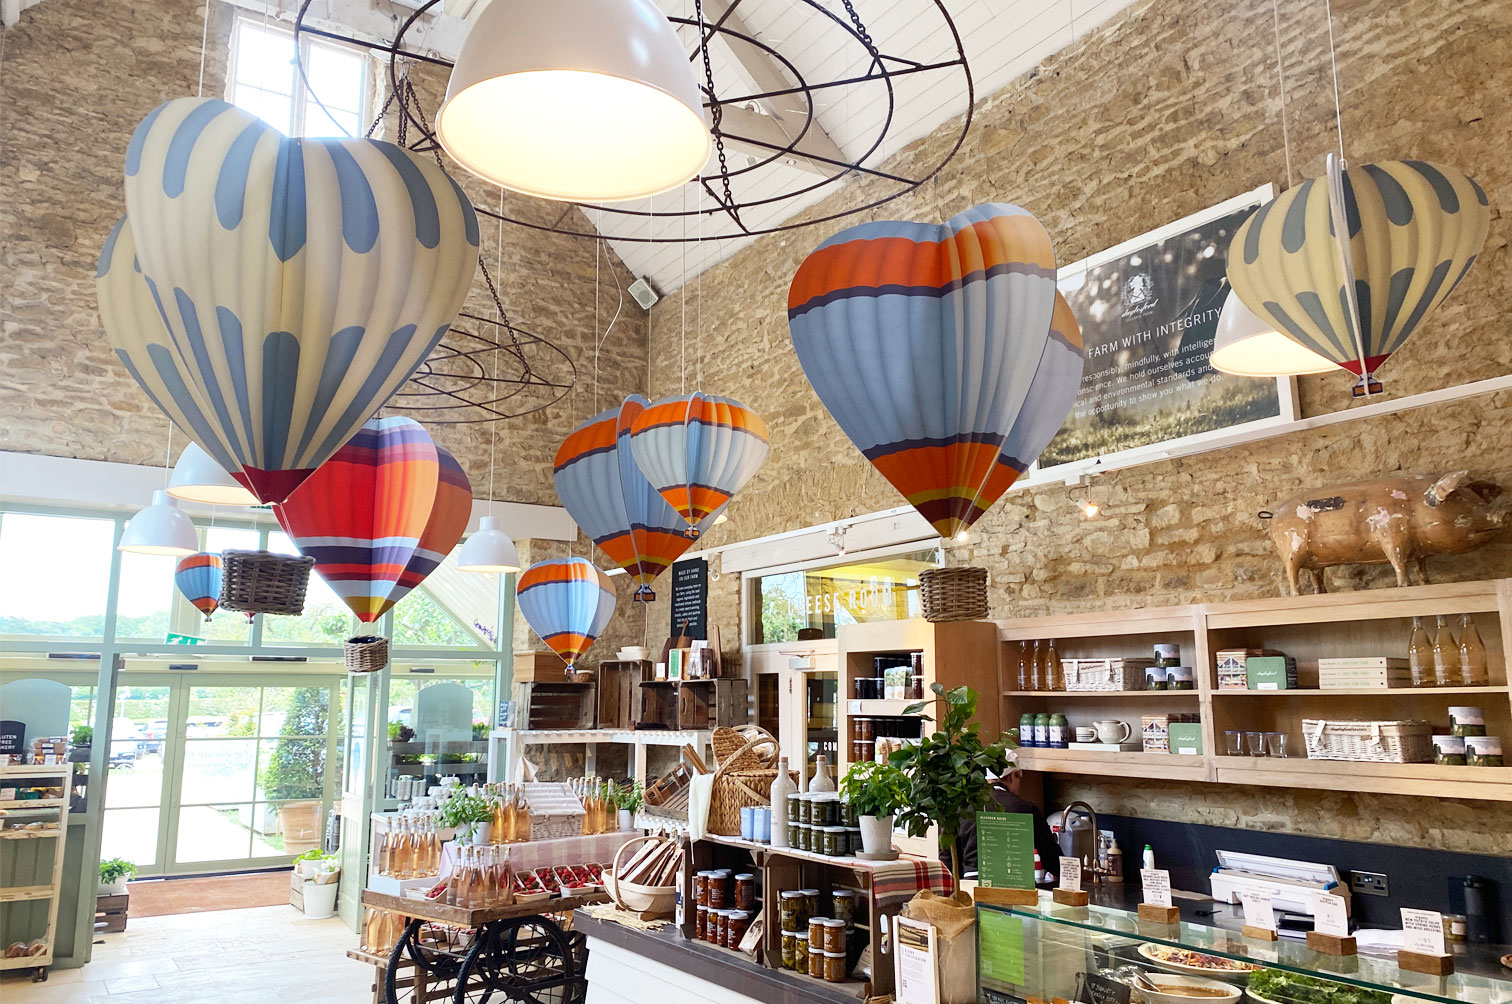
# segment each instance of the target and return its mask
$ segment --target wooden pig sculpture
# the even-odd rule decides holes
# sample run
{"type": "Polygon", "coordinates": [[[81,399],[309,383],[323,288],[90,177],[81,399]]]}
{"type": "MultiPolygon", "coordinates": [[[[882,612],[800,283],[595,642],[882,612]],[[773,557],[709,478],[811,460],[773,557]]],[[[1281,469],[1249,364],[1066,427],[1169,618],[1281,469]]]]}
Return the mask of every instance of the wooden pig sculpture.
{"type": "Polygon", "coordinates": [[[1430,555],[1464,553],[1485,544],[1509,523],[1507,500],[1497,501],[1503,490],[1490,482],[1468,482],[1466,470],[1439,477],[1400,476],[1312,491],[1286,499],[1261,517],[1270,519],[1269,533],[1284,565],[1292,595],[1299,595],[1299,569],[1310,569],[1317,592],[1324,592],[1322,569],[1330,566],[1355,563],[1392,564],[1399,585],[1408,585],[1407,563],[1414,563],[1423,582],[1427,582],[1425,560],[1430,555]]]}

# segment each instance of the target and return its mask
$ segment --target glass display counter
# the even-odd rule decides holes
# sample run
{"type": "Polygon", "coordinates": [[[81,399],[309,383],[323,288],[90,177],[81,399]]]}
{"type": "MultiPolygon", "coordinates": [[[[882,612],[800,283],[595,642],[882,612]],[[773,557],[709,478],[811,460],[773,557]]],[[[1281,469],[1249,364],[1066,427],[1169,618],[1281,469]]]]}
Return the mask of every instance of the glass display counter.
{"type": "Polygon", "coordinates": [[[1053,904],[1048,893],[1042,893],[1039,907],[978,907],[978,976],[981,1001],[991,1004],[1073,1002],[1080,1004],[1183,1004],[1198,1000],[1231,1004],[1414,1004],[1418,1002],[1508,1004],[1512,998],[1512,971],[1500,968],[1499,959],[1507,948],[1455,945],[1455,975],[1433,976],[1400,969],[1393,956],[1334,956],[1312,951],[1302,942],[1286,939],[1270,943],[1244,937],[1239,931],[1184,921],[1173,925],[1150,924],[1129,911],[1097,907],[1074,908],[1053,904]],[[1136,973],[1143,973],[1158,989],[1141,988],[1136,973]]]}

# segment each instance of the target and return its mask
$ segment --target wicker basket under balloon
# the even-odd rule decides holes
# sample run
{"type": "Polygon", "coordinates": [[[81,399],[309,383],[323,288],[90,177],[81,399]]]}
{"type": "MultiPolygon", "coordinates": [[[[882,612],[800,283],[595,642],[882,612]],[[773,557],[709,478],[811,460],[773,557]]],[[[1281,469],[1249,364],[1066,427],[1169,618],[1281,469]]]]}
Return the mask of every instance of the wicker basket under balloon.
{"type": "Polygon", "coordinates": [[[351,673],[368,673],[381,671],[388,662],[389,644],[387,639],[380,636],[358,636],[346,640],[344,644],[344,660],[347,671],[351,673]]]}
{"type": "Polygon", "coordinates": [[[218,603],[221,608],[239,612],[290,615],[302,615],[313,558],[262,551],[228,550],[222,554],[222,578],[218,603]]]}
{"type": "Polygon", "coordinates": [[[951,567],[926,570],[920,573],[920,591],[923,615],[927,621],[938,622],[985,619],[988,614],[987,581],[988,573],[984,567],[951,567]]]}
{"type": "MultiPolygon", "coordinates": [[[[726,836],[739,836],[741,827],[741,812],[742,808],[770,806],[771,787],[779,774],[775,767],[780,751],[778,741],[765,730],[755,726],[746,726],[739,729],[722,728],[715,731],[712,744],[719,765],[715,772],[707,825],[708,832],[726,836]]],[[[796,784],[796,772],[788,772],[796,784]]]]}

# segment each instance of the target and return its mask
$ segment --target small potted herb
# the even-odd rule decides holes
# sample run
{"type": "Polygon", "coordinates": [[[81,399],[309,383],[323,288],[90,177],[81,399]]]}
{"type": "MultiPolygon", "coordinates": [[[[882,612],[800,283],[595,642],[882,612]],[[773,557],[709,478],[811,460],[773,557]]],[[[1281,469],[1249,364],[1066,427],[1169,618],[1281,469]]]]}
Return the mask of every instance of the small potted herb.
{"type": "Polygon", "coordinates": [[[68,758],[70,762],[88,762],[91,755],[93,728],[86,725],[78,725],[73,728],[70,737],[70,749],[68,758]]]}
{"type": "Polygon", "coordinates": [[[388,722],[387,731],[390,744],[399,743],[408,743],[414,740],[416,734],[414,729],[400,721],[388,722]]]}
{"type": "Polygon", "coordinates": [[[906,804],[908,779],[902,771],[888,763],[861,761],[851,766],[840,782],[841,799],[852,806],[859,817],[864,854],[884,854],[892,849],[893,815],[906,804]]]}
{"type": "Polygon", "coordinates": [[[643,785],[631,779],[618,786],[612,786],[611,796],[617,808],[619,829],[623,831],[635,829],[635,816],[642,808],[645,802],[643,785]]]}
{"type": "Polygon", "coordinates": [[[469,842],[476,844],[488,843],[491,834],[492,810],[484,797],[466,792],[458,792],[442,803],[440,812],[443,823],[457,830],[458,842],[469,842]]]}
{"type": "Polygon", "coordinates": [[[127,885],[128,880],[136,876],[138,872],[137,865],[122,858],[117,857],[101,861],[99,867],[98,895],[103,896],[124,895],[128,894],[127,885]]]}
{"type": "Polygon", "coordinates": [[[297,856],[294,860],[295,867],[303,880],[302,892],[304,914],[309,919],[321,919],[334,916],[340,871],[337,861],[338,855],[314,848],[297,856]]]}

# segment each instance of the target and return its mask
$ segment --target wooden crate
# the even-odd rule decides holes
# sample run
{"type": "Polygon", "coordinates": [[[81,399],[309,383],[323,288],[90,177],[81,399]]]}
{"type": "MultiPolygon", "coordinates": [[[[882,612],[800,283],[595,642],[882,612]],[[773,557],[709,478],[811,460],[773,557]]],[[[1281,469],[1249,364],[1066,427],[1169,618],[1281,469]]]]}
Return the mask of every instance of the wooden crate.
{"type": "Polygon", "coordinates": [[[679,685],[672,681],[643,681],[638,685],[639,695],[639,709],[634,726],[638,729],[660,729],[675,730],[679,728],[679,685]]]}
{"type": "Polygon", "coordinates": [[[680,728],[684,730],[711,730],[718,727],[743,725],[749,721],[748,700],[748,682],[744,679],[708,679],[704,680],[683,681],[679,689],[679,703],[678,716],[680,728]]]}
{"type": "MultiPolygon", "coordinates": [[[[763,854],[762,877],[765,964],[769,968],[781,968],[780,892],[791,889],[814,888],[820,891],[819,915],[826,915],[831,892],[839,887],[857,892],[856,912],[848,940],[847,970],[855,965],[863,946],[871,945],[873,971],[869,997],[889,997],[894,989],[894,962],[890,940],[882,936],[882,916],[895,917],[900,907],[893,906],[872,910],[870,873],[863,869],[852,869],[839,862],[831,863],[787,856],[778,849],[763,854]]],[[[856,987],[858,982],[848,978],[845,986],[856,987]]]]}
{"type": "Polygon", "coordinates": [[[633,729],[639,712],[638,695],[641,680],[650,675],[652,664],[648,661],[602,661],[598,667],[597,719],[599,728],[612,729],[633,729]]]}
{"type": "Polygon", "coordinates": [[[124,931],[127,926],[129,902],[129,894],[96,897],[95,932],[114,933],[124,931]]]}
{"type": "Polygon", "coordinates": [[[517,711],[518,726],[523,729],[591,729],[595,727],[596,702],[595,684],[591,682],[579,684],[562,682],[532,682],[518,685],[517,690],[520,696],[515,707],[523,712],[523,716],[517,711]]]}
{"type": "Polygon", "coordinates": [[[564,680],[565,664],[557,654],[551,651],[515,652],[513,666],[513,682],[517,684],[537,682],[559,682],[564,680]]]}

